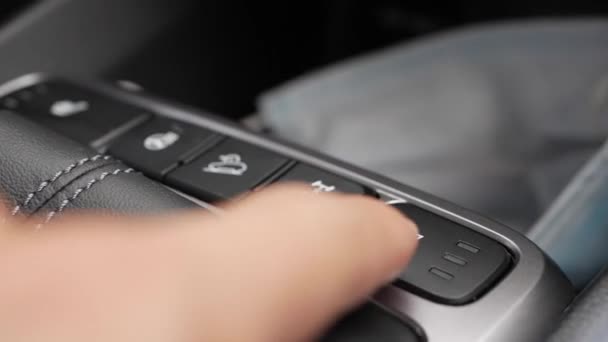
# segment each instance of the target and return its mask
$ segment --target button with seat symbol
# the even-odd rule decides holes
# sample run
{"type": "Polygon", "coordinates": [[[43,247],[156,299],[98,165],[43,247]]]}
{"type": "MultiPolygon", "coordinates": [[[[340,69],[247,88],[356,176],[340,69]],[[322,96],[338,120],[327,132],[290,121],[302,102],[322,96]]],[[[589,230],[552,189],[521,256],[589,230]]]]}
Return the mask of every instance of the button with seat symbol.
{"type": "Polygon", "coordinates": [[[167,177],[168,184],[187,193],[195,196],[203,200],[213,202],[232,198],[253,189],[267,179],[288,162],[288,159],[275,153],[239,140],[227,139],[196,158],[190,163],[181,167],[170,173],[167,177]]]}
{"type": "Polygon", "coordinates": [[[110,146],[109,153],[153,178],[160,179],[171,170],[175,168],[183,161],[200,149],[215,135],[210,131],[181,122],[167,119],[156,118],[138,127],[122,136],[110,146]]]}

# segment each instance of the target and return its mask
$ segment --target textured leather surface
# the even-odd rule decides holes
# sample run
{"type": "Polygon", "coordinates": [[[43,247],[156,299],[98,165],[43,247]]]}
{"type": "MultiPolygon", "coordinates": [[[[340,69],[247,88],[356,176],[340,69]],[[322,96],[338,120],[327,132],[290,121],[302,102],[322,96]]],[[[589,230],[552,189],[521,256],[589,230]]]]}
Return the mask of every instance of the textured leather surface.
{"type": "Polygon", "coordinates": [[[27,119],[9,111],[0,111],[0,196],[3,196],[7,207],[16,214],[28,216],[38,213],[43,221],[50,215],[50,219],[76,208],[92,209],[123,213],[156,212],[166,210],[191,207],[192,203],[128,167],[113,158],[99,154],[92,150],[42,127],[27,119]]]}
{"type": "Polygon", "coordinates": [[[575,303],[569,310],[565,318],[550,340],[552,342],[569,342],[573,341],[588,342],[603,342],[608,341],[608,269],[606,269],[600,277],[587,289],[581,294],[575,303]]]}

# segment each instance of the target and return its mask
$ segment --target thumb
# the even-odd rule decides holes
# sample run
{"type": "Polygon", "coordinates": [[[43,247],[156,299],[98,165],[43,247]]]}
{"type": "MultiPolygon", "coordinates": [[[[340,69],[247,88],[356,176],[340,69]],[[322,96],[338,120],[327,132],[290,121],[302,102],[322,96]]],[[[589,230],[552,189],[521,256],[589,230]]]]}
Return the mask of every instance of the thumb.
{"type": "MultiPolygon", "coordinates": [[[[290,341],[314,339],[341,314],[359,304],[369,295],[388,282],[404,267],[414,252],[417,242],[415,225],[396,210],[376,200],[358,196],[327,194],[320,195],[311,193],[307,187],[280,186],[270,189],[228,208],[228,214],[217,222],[221,227],[215,231],[211,243],[215,261],[220,260],[221,267],[210,267],[204,273],[205,291],[210,291],[210,279],[215,280],[216,308],[210,311],[207,303],[205,312],[213,312],[213,317],[207,317],[220,330],[216,340],[290,341]],[[226,331],[231,336],[222,336],[226,331]]],[[[203,333],[209,338],[209,330],[203,333]]]]}

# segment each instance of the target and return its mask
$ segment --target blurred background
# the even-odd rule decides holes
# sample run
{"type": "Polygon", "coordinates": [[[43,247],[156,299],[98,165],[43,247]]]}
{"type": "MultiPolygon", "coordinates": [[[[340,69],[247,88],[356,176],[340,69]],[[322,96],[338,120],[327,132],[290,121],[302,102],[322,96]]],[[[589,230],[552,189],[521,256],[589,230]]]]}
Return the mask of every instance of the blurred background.
{"type": "Polygon", "coordinates": [[[507,2],[467,1],[331,0],[287,1],[101,0],[5,0],[0,3],[0,17],[6,28],[0,35],[2,81],[35,70],[100,78],[108,80],[127,79],[142,85],[148,92],[236,120],[245,120],[250,126],[327,153],[461,204],[524,231],[528,231],[605,139],[604,121],[597,121],[598,113],[604,113],[608,88],[608,26],[602,18],[608,13],[608,2],[585,0],[516,0],[507,2]]]}
{"type": "Polygon", "coordinates": [[[306,72],[337,61],[396,43],[423,37],[427,35],[475,24],[516,19],[543,17],[601,16],[608,13],[608,2],[587,0],[517,0],[505,2],[491,2],[478,0],[458,1],[348,0],[267,1],[197,1],[190,17],[177,23],[133,58],[133,62],[113,72],[114,75],[139,81],[151,90],[212,111],[236,117],[254,112],[256,98],[261,92],[306,72]],[[155,73],[149,73],[150,67],[154,67],[155,73]],[[196,89],[189,84],[197,84],[196,89]]]}

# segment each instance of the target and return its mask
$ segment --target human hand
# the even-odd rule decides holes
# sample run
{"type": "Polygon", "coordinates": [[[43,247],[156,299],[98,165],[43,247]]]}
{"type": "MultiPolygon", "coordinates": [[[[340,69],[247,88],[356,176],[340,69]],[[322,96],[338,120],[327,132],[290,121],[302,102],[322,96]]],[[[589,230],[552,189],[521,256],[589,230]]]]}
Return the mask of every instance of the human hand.
{"type": "Polygon", "coordinates": [[[40,231],[31,232],[25,222],[9,221],[0,226],[0,340],[14,342],[153,341],[313,341],[342,314],[359,304],[403,269],[413,254],[417,242],[415,225],[396,210],[378,201],[362,197],[336,194],[314,195],[307,188],[291,185],[270,188],[237,203],[226,205],[226,214],[218,216],[198,211],[151,217],[108,217],[85,215],[60,217],[40,231]]]}

